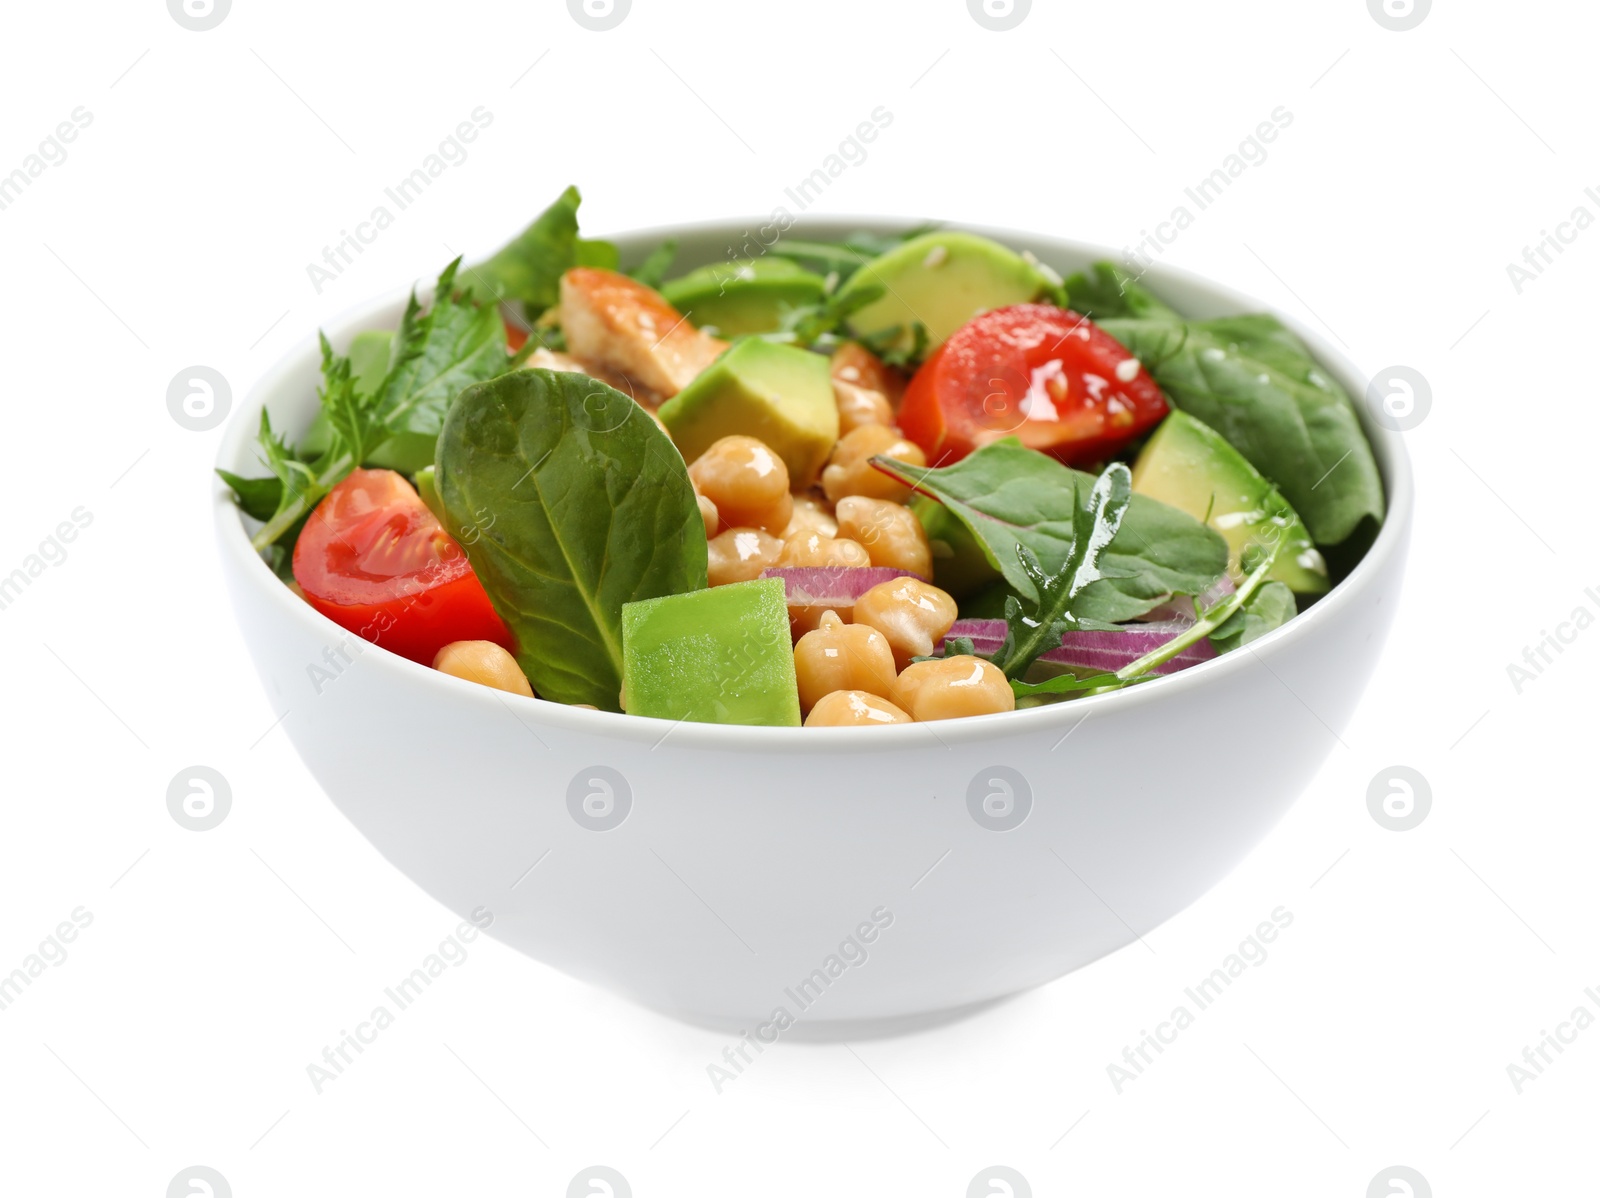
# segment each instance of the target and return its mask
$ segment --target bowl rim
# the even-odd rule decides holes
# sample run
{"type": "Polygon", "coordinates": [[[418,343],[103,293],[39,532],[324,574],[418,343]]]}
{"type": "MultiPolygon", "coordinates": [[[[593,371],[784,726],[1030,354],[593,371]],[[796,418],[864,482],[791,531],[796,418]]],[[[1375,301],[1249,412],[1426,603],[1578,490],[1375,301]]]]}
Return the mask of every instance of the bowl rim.
{"type": "MultiPolygon", "coordinates": [[[[589,710],[503,693],[438,672],[386,650],[361,657],[371,668],[398,672],[395,682],[436,687],[443,702],[474,702],[486,710],[498,703],[523,725],[658,746],[670,736],[678,748],[730,751],[813,749],[847,753],[929,748],[928,737],[944,748],[1051,732],[1069,736],[1085,719],[1178,700],[1185,694],[1283,654],[1358,600],[1405,545],[1414,503],[1413,471],[1402,434],[1380,424],[1367,401],[1365,378],[1348,356],[1302,322],[1247,293],[1187,269],[1156,262],[1141,277],[1159,294],[1165,284],[1194,287],[1241,311],[1270,312],[1303,339],[1318,363],[1345,384],[1378,464],[1385,489],[1386,517],[1372,545],[1350,573],[1307,610],[1249,645],[1250,652],[1233,652],[1128,689],[1024,710],[948,721],[881,727],[866,735],[850,728],[794,728],[696,723],[589,710]]],[[[210,475],[219,551],[238,578],[265,589],[283,617],[318,635],[347,632],[294,595],[250,546],[244,515],[215,471],[210,475]]],[[[237,471],[245,461],[264,407],[317,350],[315,333],[297,340],[255,378],[225,428],[214,465],[237,471]]],[[[607,235],[627,258],[671,237],[745,236],[775,220],[772,216],[713,219],[655,226],[607,235]]],[[[939,227],[983,235],[1005,244],[1037,242],[1089,260],[1122,260],[1116,249],[1096,243],[1025,230],[950,221],[939,227]]],[[[832,215],[791,221],[782,232],[809,239],[838,239],[857,231],[889,234],[916,225],[914,218],[832,215]]],[[[407,285],[353,305],[327,324],[325,331],[336,344],[403,302],[414,289],[407,285]]],[[[418,282],[415,291],[426,298],[428,285],[418,282]]]]}

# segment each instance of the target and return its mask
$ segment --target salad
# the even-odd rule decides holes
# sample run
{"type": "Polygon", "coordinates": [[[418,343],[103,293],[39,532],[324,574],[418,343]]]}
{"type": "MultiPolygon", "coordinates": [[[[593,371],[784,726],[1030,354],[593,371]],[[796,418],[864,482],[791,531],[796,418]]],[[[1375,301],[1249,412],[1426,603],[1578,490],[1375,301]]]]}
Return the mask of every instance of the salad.
{"type": "Polygon", "coordinates": [[[262,478],[223,473],[269,566],[306,602],[352,634],[445,673],[539,700],[662,719],[776,726],[875,726],[996,713],[1129,687],[1239,649],[1312,605],[1369,547],[1385,513],[1381,476],[1349,396],[1272,315],[1188,320],[1110,262],[1065,279],[1045,262],[970,233],[931,227],[829,243],[781,238],[761,255],[674,273],[671,241],[625,268],[614,245],[579,235],[577,190],[572,187],[488,262],[445,267],[426,308],[413,293],[397,329],[360,332],[342,355],[323,338],[319,415],[292,445],[261,415],[262,478]]]}

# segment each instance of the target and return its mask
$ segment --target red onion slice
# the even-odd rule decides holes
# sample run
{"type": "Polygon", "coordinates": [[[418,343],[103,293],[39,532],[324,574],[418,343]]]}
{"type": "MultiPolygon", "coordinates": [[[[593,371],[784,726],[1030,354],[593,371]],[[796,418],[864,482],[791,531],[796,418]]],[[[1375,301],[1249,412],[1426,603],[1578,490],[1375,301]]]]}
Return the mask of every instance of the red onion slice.
{"type": "MultiPolygon", "coordinates": [[[[1112,673],[1165,644],[1194,623],[1190,620],[1129,626],[1113,631],[1069,631],[1063,637],[1061,647],[1042,654],[1042,661],[1112,673]]],[[[1006,622],[999,620],[957,620],[945,639],[964,637],[972,640],[975,650],[981,653],[992,653],[1000,648],[1006,635],[1006,622]]],[[[1216,653],[1208,638],[1202,638],[1171,659],[1155,668],[1154,673],[1172,673],[1215,657],[1216,653]]]]}
{"type": "Polygon", "coordinates": [[[761,578],[781,578],[785,584],[792,636],[796,639],[817,627],[824,612],[831,609],[847,622],[852,620],[856,599],[873,587],[900,577],[922,578],[912,572],[882,567],[775,567],[763,570],[761,578]]]}

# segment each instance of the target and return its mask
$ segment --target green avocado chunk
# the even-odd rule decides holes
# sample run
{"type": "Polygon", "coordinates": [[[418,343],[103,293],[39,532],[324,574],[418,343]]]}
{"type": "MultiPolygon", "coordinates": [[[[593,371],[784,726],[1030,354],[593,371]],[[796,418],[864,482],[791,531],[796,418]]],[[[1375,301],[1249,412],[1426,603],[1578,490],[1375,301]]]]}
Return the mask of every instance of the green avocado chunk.
{"type": "Polygon", "coordinates": [[[1171,411],[1144,447],[1133,469],[1133,489],[1206,522],[1230,544],[1228,571],[1236,582],[1242,578],[1241,555],[1252,542],[1265,548],[1284,542],[1269,576],[1299,593],[1318,594],[1329,589],[1327,566],[1302,521],[1274,486],[1217,432],[1185,412],[1171,411]]]}
{"type": "Polygon", "coordinates": [[[848,323],[856,336],[872,337],[898,327],[902,330],[892,348],[906,348],[913,344],[912,324],[919,321],[926,329],[930,352],[980,312],[1036,299],[1051,289],[1052,281],[1039,267],[994,241],[962,231],[937,231],[914,237],[863,266],[839,289],[838,302],[843,306],[855,292],[872,285],[882,286],[884,295],[852,313],[848,323]]]}
{"type": "Polygon", "coordinates": [[[780,330],[786,313],[796,308],[817,303],[825,295],[825,279],[784,258],[763,258],[703,266],[662,286],[661,294],[697,327],[713,327],[719,336],[730,337],[780,330]]]}
{"type": "Polygon", "coordinates": [[[622,609],[624,710],[631,715],[709,723],[797,727],[801,722],[784,581],[768,578],[628,603],[622,609]]]}
{"type": "Polygon", "coordinates": [[[785,462],[794,490],[813,484],[839,436],[838,413],[827,358],[810,351],[757,339],[739,341],[656,412],[686,461],[692,462],[714,442],[725,436],[744,435],[760,439],[785,462]]]}

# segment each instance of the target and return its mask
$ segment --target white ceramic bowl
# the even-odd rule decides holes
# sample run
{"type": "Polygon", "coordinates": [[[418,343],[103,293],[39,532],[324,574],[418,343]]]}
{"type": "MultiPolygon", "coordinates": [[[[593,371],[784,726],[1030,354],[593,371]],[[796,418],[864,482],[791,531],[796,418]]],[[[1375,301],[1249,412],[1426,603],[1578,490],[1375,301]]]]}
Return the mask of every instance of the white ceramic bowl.
{"type": "MultiPolygon", "coordinates": [[[[1128,691],[1005,715],[871,730],[774,729],[682,724],[567,708],[466,684],[369,645],[332,681],[313,679],[348,635],[291,594],[250,549],[241,517],[220,483],[213,492],[220,551],[240,624],[285,732],[334,803],[387,859],[454,912],[493,911],[493,935],[542,962],[676,1017],[760,1035],[854,1035],[921,1024],[1053,979],[1133,941],[1196,900],[1238,863],[1285,812],[1328,752],[1364,690],[1395,607],[1411,522],[1413,485],[1404,448],[1365,409],[1365,377],[1318,336],[1295,324],[1323,366],[1356,397],[1388,490],[1389,518],[1366,558],[1314,608],[1246,649],[1128,691]],[[988,794],[1002,811],[1008,784],[1026,818],[1004,831],[985,825],[970,810],[988,794]],[[597,831],[572,812],[604,811],[609,787],[613,826],[597,831]]],[[[217,460],[223,467],[254,474],[252,439],[264,403],[279,430],[300,431],[314,414],[318,358],[310,335],[262,379],[233,418],[217,460]]],[[[645,231],[619,240],[629,261],[669,234],[680,238],[680,269],[723,259],[764,226],[758,221],[645,231]]],[[[1179,271],[1155,267],[1145,282],[1183,312],[1201,318],[1266,309],[1265,305],[1179,271]]],[[[976,229],[1068,273],[1114,253],[1103,247],[1005,230],[976,229]]],[[[340,348],[359,330],[397,324],[402,295],[357,309],[327,331],[340,348]]],[[[829,239],[863,227],[889,233],[901,222],[844,219],[801,223],[793,235],[829,239]]]]}

